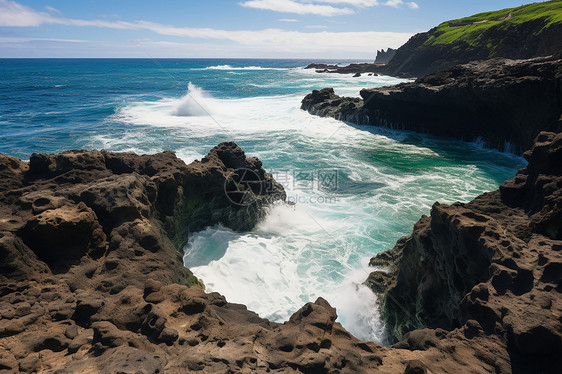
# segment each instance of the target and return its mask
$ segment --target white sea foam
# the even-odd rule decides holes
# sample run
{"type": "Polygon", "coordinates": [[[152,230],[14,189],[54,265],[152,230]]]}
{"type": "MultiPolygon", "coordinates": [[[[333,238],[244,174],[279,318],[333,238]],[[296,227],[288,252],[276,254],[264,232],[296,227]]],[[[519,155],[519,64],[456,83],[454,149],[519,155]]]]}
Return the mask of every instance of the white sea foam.
{"type": "MultiPolygon", "coordinates": [[[[375,308],[376,298],[362,283],[371,269],[367,269],[368,258],[382,250],[391,248],[397,239],[411,231],[411,225],[423,214],[427,214],[435,199],[445,203],[469,199],[484,191],[496,188],[497,184],[478,165],[478,151],[472,161],[464,153],[465,161],[453,161],[435,150],[441,147],[436,139],[409,133],[353,126],[328,118],[313,116],[299,109],[304,90],[333,85],[338,92],[358,92],[364,81],[349,77],[298,72],[292,69],[281,84],[297,85],[295,94],[237,99],[220,99],[191,84],[183,98],[164,97],[155,101],[136,97],[117,111],[107,122],[140,126],[131,136],[96,137],[93,146],[144,153],[164,150],[167,143],[160,142],[161,133],[173,138],[177,155],[187,162],[200,158],[219,141],[234,140],[248,153],[261,159],[268,170],[289,171],[284,182],[289,198],[305,198],[295,206],[280,205],[272,208],[265,219],[249,233],[238,233],[219,225],[191,234],[185,250],[184,263],[205,282],[208,290],[223,293],[230,302],[242,303],[262,316],[283,322],[305,303],[322,296],[337,308],[340,322],[360,338],[382,341],[382,327],[375,308]],[[338,187],[334,192],[299,188],[291,171],[300,170],[336,169],[338,174],[338,187]],[[318,197],[334,199],[327,204],[312,203],[318,197]]],[[[397,81],[368,77],[374,84],[381,85],[397,81]]],[[[470,150],[471,146],[458,142],[460,148],[470,150]]],[[[505,157],[496,152],[493,158],[505,157]]]]}
{"type": "Polygon", "coordinates": [[[185,96],[180,99],[174,106],[171,112],[172,115],[177,116],[207,116],[212,114],[220,107],[214,100],[204,93],[204,92],[201,88],[194,85],[190,82],[188,85],[188,90],[185,96]]]}
{"type": "Polygon", "coordinates": [[[192,235],[185,249],[184,262],[195,274],[203,279],[210,290],[220,290],[231,302],[242,302],[262,316],[279,322],[284,321],[307,301],[313,301],[320,297],[324,297],[339,310],[340,320],[350,331],[360,338],[382,341],[382,327],[375,308],[376,296],[362,284],[368,273],[366,267],[368,260],[363,257],[360,262],[365,266],[359,266],[352,258],[353,248],[334,237],[337,228],[334,222],[317,216],[311,219],[315,213],[308,211],[310,207],[296,207],[278,206],[271,211],[265,220],[251,234],[240,234],[219,226],[192,235]]]}

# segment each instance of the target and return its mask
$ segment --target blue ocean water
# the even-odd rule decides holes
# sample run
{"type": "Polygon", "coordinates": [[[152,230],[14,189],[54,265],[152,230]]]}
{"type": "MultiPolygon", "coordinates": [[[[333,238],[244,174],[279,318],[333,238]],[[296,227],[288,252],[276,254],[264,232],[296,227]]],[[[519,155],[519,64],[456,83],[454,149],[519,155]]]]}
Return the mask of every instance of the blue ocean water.
{"type": "MultiPolygon", "coordinates": [[[[59,152],[66,149],[101,149],[146,153],[173,150],[187,162],[200,158],[221,141],[234,140],[250,155],[257,156],[286,188],[295,207],[278,206],[250,233],[236,233],[221,226],[212,227],[192,235],[185,249],[184,261],[206,284],[207,289],[223,293],[229,301],[243,303],[264,317],[282,322],[306,302],[322,296],[338,309],[339,320],[359,338],[381,340],[381,324],[376,312],[374,295],[361,284],[369,272],[368,259],[379,252],[392,247],[398,238],[411,232],[412,226],[422,214],[428,214],[433,202],[468,201],[481,193],[495,189],[524,165],[524,160],[516,156],[482,148],[476,144],[447,140],[406,132],[355,126],[332,119],[315,117],[299,109],[302,97],[313,89],[333,86],[338,94],[358,95],[360,88],[396,84],[404,81],[393,77],[320,74],[301,68],[313,61],[291,60],[170,59],[0,59],[0,152],[27,159],[32,152],[59,152]]],[[[323,61],[327,63],[348,63],[352,61],[323,61]]]]}

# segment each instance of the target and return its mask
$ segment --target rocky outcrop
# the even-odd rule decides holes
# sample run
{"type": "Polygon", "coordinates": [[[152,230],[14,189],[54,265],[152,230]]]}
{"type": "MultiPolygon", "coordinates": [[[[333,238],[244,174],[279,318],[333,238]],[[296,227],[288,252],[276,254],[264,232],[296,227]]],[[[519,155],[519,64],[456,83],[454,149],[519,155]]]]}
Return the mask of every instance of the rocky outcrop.
{"type": "Polygon", "coordinates": [[[305,305],[283,324],[273,323],[215,293],[205,293],[199,281],[183,266],[180,251],[191,229],[220,222],[235,229],[245,229],[259,218],[265,205],[285,197],[283,191],[254,158],[249,158],[233,143],[222,143],[201,160],[187,166],[171,152],[148,156],[92,151],[70,151],[55,155],[33,154],[28,163],[0,154],[0,372],[11,373],[95,373],[222,372],[367,373],[377,371],[403,373],[455,372],[494,373],[521,372],[529,367],[545,373],[560,363],[551,353],[560,349],[560,206],[560,137],[544,133],[528,158],[531,164],[497,193],[485,195],[468,205],[436,206],[431,218],[422,218],[411,238],[400,241],[395,250],[379,255],[373,263],[392,267],[390,273],[375,272],[368,282],[384,294],[385,318],[396,322],[392,330],[401,333],[413,327],[440,325],[444,328],[413,330],[391,349],[355,339],[336,320],[336,312],[323,298],[305,305]],[[408,303],[403,315],[387,301],[393,296],[408,303]],[[419,304],[414,298],[412,279],[421,279],[419,304]],[[433,252],[423,252],[434,242],[433,252]],[[253,172],[249,178],[242,170],[253,172]]]}
{"type": "Polygon", "coordinates": [[[341,97],[335,94],[333,88],[325,88],[321,90],[315,90],[304,98],[301,103],[301,109],[306,110],[310,113],[316,115],[323,117],[331,117],[339,120],[361,124],[366,124],[367,113],[364,109],[363,100],[360,98],[355,98],[341,97]]]}
{"type": "MultiPolygon", "coordinates": [[[[221,143],[200,161],[186,165],[171,152],[147,156],[99,151],[69,151],[55,155],[35,154],[26,162],[0,154],[0,373],[151,373],[201,372],[344,373],[368,373],[382,367],[394,372],[423,372],[442,352],[426,352],[420,355],[405,349],[393,350],[353,338],[336,320],[336,312],[323,298],[305,305],[283,324],[268,322],[241,305],[230,303],[217,293],[205,293],[201,284],[183,264],[180,250],[192,230],[221,222],[232,229],[245,230],[258,220],[266,205],[285,198],[284,190],[266,173],[258,159],[246,157],[241,149],[233,143],[221,143]]],[[[460,368],[461,362],[445,360],[432,367],[460,368]]]]}
{"type": "Polygon", "coordinates": [[[395,55],[397,50],[390,48],[388,48],[385,52],[384,48],[379,51],[377,51],[376,59],[375,60],[375,64],[387,64],[392,60],[395,55]]]}
{"type": "Polygon", "coordinates": [[[381,296],[381,311],[391,336],[399,341],[395,348],[424,349],[440,347],[457,333],[462,333],[469,340],[476,336],[487,337],[495,366],[509,363],[512,372],[556,372],[562,363],[559,353],[562,349],[562,213],[562,134],[542,132],[531,149],[524,154],[529,163],[527,167],[520,170],[515,178],[504,183],[498,191],[484,194],[467,204],[457,203],[449,206],[437,203],[433,206],[430,216],[423,216],[414,227],[412,234],[399,240],[394,248],[373,258],[370,265],[379,268],[368,277],[367,284],[381,296]]]}
{"type": "Polygon", "coordinates": [[[359,76],[362,74],[369,73],[373,74],[374,73],[381,72],[381,65],[378,63],[355,63],[344,66],[324,64],[313,63],[306,66],[304,69],[314,69],[318,73],[325,73],[348,74],[359,74],[359,76]]]}
{"type": "Polygon", "coordinates": [[[532,146],[533,140],[540,131],[562,131],[562,60],[559,54],[553,57],[519,61],[499,59],[460,65],[419,78],[414,82],[388,87],[361,90],[362,99],[339,97],[330,89],[314,91],[303,99],[301,108],[315,115],[327,116],[361,125],[374,125],[405,130],[409,130],[470,141],[480,139],[489,147],[521,153],[532,146]]]}
{"type": "MultiPolygon", "coordinates": [[[[551,23],[547,9],[550,5],[544,4],[544,9],[539,9],[538,4],[531,4],[518,8],[472,16],[462,20],[448,21],[426,32],[414,35],[409,41],[398,49],[395,55],[387,65],[381,68],[380,72],[392,76],[417,77],[460,64],[493,58],[526,59],[555,54],[562,50],[562,22],[551,23]],[[438,43],[439,38],[447,32],[457,33],[438,43]],[[525,14],[525,7],[533,7],[538,8],[525,14]],[[519,11],[522,17],[516,20],[519,11]],[[483,31],[478,30],[478,24],[482,27],[483,31]],[[546,12],[543,17],[540,12],[546,12]],[[491,24],[489,28],[484,27],[491,24]]],[[[558,4],[558,12],[562,8],[558,4]]]]}

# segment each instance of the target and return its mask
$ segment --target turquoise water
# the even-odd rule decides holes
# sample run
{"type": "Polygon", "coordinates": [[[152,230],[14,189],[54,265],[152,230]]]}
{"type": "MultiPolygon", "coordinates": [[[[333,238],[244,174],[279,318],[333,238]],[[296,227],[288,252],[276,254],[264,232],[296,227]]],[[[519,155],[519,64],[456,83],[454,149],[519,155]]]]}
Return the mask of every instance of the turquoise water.
{"type": "Polygon", "coordinates": [[[370,256],[393,246],[398,238],[411,232],[412,226],[422,214],[428,214],[433,202],[468,201],[483,192],[493,190],[525,163],[517,156],[483,149],[476,144],[451,141],[410,133],[355,126],[331,119],[318,118],[300,110],[300,99],[313,88],[334,87],[339,94],[358,95],[359,88],[396,84],[403,81],[392,77],[318,74],[301,68],[311,61],[297,60],[55,60],[0,60],[0,152],[27,159],[32,152],[56,152],[72,148],[151,153],[170,149],[187,162],[200,158],[221,141],[234,140],[250,155],[259,157],[285,186],[295,206],[278,206],[250,233],[236,233],[221,226],[213,227],[192,235],[185,249],[185,262],[205,283],[208,290],[222,292],[230,302],[243,303],[264,317],[282,322],[306,302],[322,296],[338,309],[339,319],[344,326],[363,339],[381,340],[381,324],[374,307],[376,299],[362,284],[370,270],[367,266],[370,256]]]}

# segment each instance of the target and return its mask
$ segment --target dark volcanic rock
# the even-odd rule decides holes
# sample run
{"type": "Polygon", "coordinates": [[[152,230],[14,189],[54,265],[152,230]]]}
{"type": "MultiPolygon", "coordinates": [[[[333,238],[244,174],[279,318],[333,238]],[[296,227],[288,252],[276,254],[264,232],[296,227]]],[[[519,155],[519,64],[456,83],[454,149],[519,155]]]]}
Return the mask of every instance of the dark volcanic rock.
{"type": "Polygon", "coordinates": [[[319,73],[328,73],[347,74],[351,74],[374,73],[381,72],[381,65],[377,63],[354,63],[344,66],[335,65],[319,64],[311,64],[305,67],[305,69],[315,69],[319,73]]]}
{"type": "Polygon", "coordinates": [[[533,140],[540,131],[562,131],[562,61],[561,56],[520,61],[498,59],[458,66],[427,75],[411,83],[405,83],[395,86],[361,90],[363,101],[353,98],[338,97],[328,90],[316,91],[303,99],[301,108],[313,114],[332,117],[362,125],[374,125],[432,134],[470,141],[480,139],[489,147],[521,153],[531,147],[533,140]]]}
{"type": "Polygon", "coordinates": [[[359,98],[353,98],[341,97],[335,94],[333,88],[325,88],[321,90],[314,90],[303,99],[302,102],[301,108],[315,115],[318,115],[322,117],[332,117],[339,120],[362,124],[366,117],[366,115],[363,109],[363,100],[359,98]]]}
{"type": "Polygon", "coordinates": [[[305,69],[325,70],[332,69],[336,69],[340,67],[338,65],[322,64],[317,63],[313,63],[306,66],[305,69]]]}
{"type": "Polygon", "coordinates": [[[390,48],[388,48],[385,52],[384,48],[379,51],[377,51],[376,59],[375,60],[375,64],[387,64],[392,60],[395,55],[397,51],[397,50],[390,48]]]}
{"type": "Polygon", "coordinates": [[[240,305],[229,303],[218,293],[205,293],[200,282],[183,265],[180,251],[190,232],[219,222],[236,230],[248,230],[263,216],[266,205],[285,199],[284,189],[264,170],[258,158],[247,157],[235,143],[222,143],[201,160],[187,166],[171,152],[145,156],[94,151],[69,151],[56,155],[33,154],[28,164],[9,156],[0,155],[0,372],[76,373],[81,372],[119,373],[210,372],[369,372],[382,362],[373,358],[373,351],[387,349],[357,340],[335,322],[336,312],[322,299],[306,305],[283,325],[267,321],[240,305]]]}
{"type": "Polygon", "coordinates": [[[498,342],[489,344],[496,352],[497,360],[511,361],[512,372],[556,372],[562,363],[559,353],[562,349],[562,276],[562,246],[560,206],[562,202],[562,135],[544,132],[539,135],[533,148],[524,154],[530,164],[518,172],[517,176],[500,187],[499,191],[484,194],[467,204],[458,203],[448,206],[436,203],[429,217],[423,217],[415,226],[411,235],[399,241],[393,249],[372,259],[371,265],[387,268],[372,273],[366,283],[382,296],[382,313],[392,335],[397,339],[403,339],[395,347],[424,350],[441,345],[446,336],[449,340],[458,333],[469,339],[481,336],[496,336],[498,342]],[[412,330],[424,327],[437,328],[437,330],[412,330]],[[448,333],[438,328],[455,329],[448,333]]]}
{"type": "MultiPolygon", "coordinates": [[[[322,298],[305,305],[283,324],[273,323],[215,293],[207,293],[184,265],[179,251],[191,230],[220,222],[241,231],[256,222],[266,205],[285,197],[282,188],[263,170],[260,160],[249,158],[233,143],[224,143],[213,149],[205,159],[186,165],[169,152],[148,156],[91,151],[71,151],[56,155],[32,155],[29,164],[0,154],[0,373],[91,373],[173,373],[178,372],[363,373],[382,372],[411,373],[472,372],[477,373],[546,372],[559,367],[560,335],[560,242],[559,238],[560,136],[544,133],[528,156],[530,163],[513,182],[506,183],[499,192],[484,195],[467,205],[436,206],[431,218],[422,218],[411,237],[400,240],[395,249],[379,256],[371,262],[391,270],[369,278],[385,296],[383,303],[388,321],[396,321],[392,329],[400,334],[416,326],[441,326],[451,330],[427,328],[408,332],[392,349],[356,339],[336,321],[336,311],[322,298]],[[390,297],[410,303],[402,312],[389,303],[390,297]],[[238,198],[226,199],[225,186],[239,192],[238,198]],[[247,178],[242,170],[254,173],[247,178]]],[[[334,99],[330,90],[316,93],[334,99]]]]}

